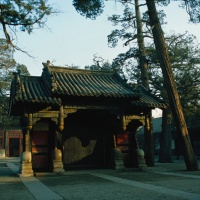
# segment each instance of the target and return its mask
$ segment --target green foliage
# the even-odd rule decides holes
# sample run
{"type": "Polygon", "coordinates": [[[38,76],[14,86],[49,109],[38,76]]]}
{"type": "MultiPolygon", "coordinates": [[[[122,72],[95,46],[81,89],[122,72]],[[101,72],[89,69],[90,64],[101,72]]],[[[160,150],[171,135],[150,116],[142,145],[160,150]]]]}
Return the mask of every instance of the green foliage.
{"type": "MultiPolygon", "coordinates": [[[[132,4],[128,4],[132,1],[127,2],[124,4],[123,2],[124,7],[123,14],[121,15],[117,15],[115,14],[109,17],[108,16],[108,20],[112,22],[113,26],[117,26],[117,29],[113,30],[107,37],[108,37],[108,43],[110,47],[116,47],[119,41],[123,41],[125,46],[129,45],[129,46],[133,47],[138,45],[137,42],[137,29],[135,12],[134,7],[132,4]],[[118,27],[120,26],[121,28],[118,27]]],[[[143,37],[146,38],[152,38],[151,29],[149,21],[149,17],[147,12],[148,11],[144,12],[141,19],[144,25],[143,28],[143,37]]],[[[161,22],[161,24],[166,24],[165,20],[164,22],[165,16],[165,14],[162,10],[157,13],[161,22]]]]}
{"type": "MultiPolygon", "coordinates": [[[[102,0],[73,0],[73,4],[75,8],[79,13],[87,18],[96,19],[96,17],[100,15],[103,11],[104,5],[104,1],[102,0]]],[[[157,0],[158,5],[163,6],[161,5],[166,6],[172,2],[174,1],[178,1],[181,7],[186,10],[190,17],[190,21],[193,23],[199,23],[200,21],[200,1],[198,0],[157,0]]],[[[135,1],[131,0],[119,0],[118,2],[125,5],[132,4],[133,6],[134,2],[135,1]]],[[[162,17],[161,19],[159,15],[160,21],[162,24],[162,17]]],[[[160,15],[164,14],[162,13],[160,13],[160,15]]]]}
{"type": "Polygon", "coordinates": [[[73,4],[78,13],[79,13],[87,18],[94,19],[98,16],[103,12],[104,4],[103,0],[73,0],[73,4]]]}
{"type": "Polygon", "coordinates": [[[124,44],[126,45],[136,39],[136,30],[135,19],[135,15],[134,11],[133,6],[129,7],[128,3],[124,5],[123,15],[117,15],[115,14],[110,17],[108,17],[108,20],[112,22],[113,26],[117,26],[117,28],[120,24],[121,28],[120,30],[119,28],[112,31],[110,35],[108,35],[108,42],[109,46],[114,47],[116,47],[119,40],[124,41],[126,42],[124,44]]]}
{"type": "MultiPolygon", "coordinates": [[[[189,15],[190,17],[190,21],[193,23],[200,23],[200,1],[198,0],[183,0],[181,1],[180,2],[180,7],[181,7],[186,10],[186,11],[189,15]]],[[[173,1],[178,1],[176,0],[175,0],[173,1]]]]}
{"type": "Polygon", "coordinates": [[[121,65],[116,62],[110,63],[106,60],[102,58],[102,57],[95,54],[93,57],[93,62],[94,64],[89,66],[85,66],[85,69],[90,70],[105,70],[103,71],[110,70],[108,71],[112,70],[116,72],[121,75],[121,77],[125,80],[127,80],[125,76],[123,68],[121,68],[121,65]]]}
{"type": "Polygon", "coordinates": [[[3,32],[5,36],[7,43],[8,44],[14,47],[16,46],[12,43],[12,39],[11,36],[14,31],[15,35],[17,31],[26,31],[30,34],[33,30],[35,28],[43,28],[48,16],[54,12],[51,6],[47,4],[48,0],[1,0],[0,5],[0,22],[3,28],[3,32]],[[37,25],[37,27],[34,26],[37,25]]]}
{"type": "MultiPolygon", "coordinates": [[[[9,89],[10,84],[9,79],[10,76],[12,72],[11,71],[16,67],[14,67],[16,64],[15,60],[13,58],[13,52],[14,52],[13,48],[8,48],[4,49],[0,49],[0,82],[0,96],[2,96],[6,94],[9,89]]],[[[6,40],[4,39],[0,39],[0,46],[5,46],[6,44],[6,40]]]]}
{"type": "MultiPolygon", "coordinates": [[[[198,47],[198,42],[195,43],[195,36],[186,34],[172,34],[166,37],[170,59],[175,76],[176,84],[177,84],[180,97],[183,108],[184,113],[188,121],[191,117],[196,119],[200,119],[199,117],[200,113],[200,101],[199,103],[200,95],[200,88],[199,90],[200,84],[199,80],[200,78],[200,73],[198,69],[200,62],[200,51],[198,47]]],[[[118,26],[118,29],[115,29],[108,37],[108,41],[111,47],[115,47],[120,40],[124,42],[125,45],[129,44],[129,49],[126,53],[122,53],[117,56],[113,61],[113,65],[118,65],[125,73],[130,82],[137,84],[141,84],[141,74],[139,66],[138,68],[139,58],[140,54],[137,45],[138,45],[136,40],[137,38],[136,26],[134,22],[134,10],[128,8],[128,5],[126,5],[122,16],[118,15],[114,15],[108,18],[113,24],[114,26],[118,26]],[[119,27],[120,24],[121,30],[119,27]]],[[[161,70],[159,60],[153,42],[149,38],[146,42],[146,58],[148,62],[149,68],[149,81],[151,90],[157,95],[161,98],[167,99],[167,94],[164,85],[163,76],[161,70]]],[[[151,30],[148,28],[149,24],[149,18],[147,13],[145,12],[141,21],[147,25],[142,27],[147,27],[144,31],[143,35],[144,39],[146,37],[151,38],[151,30]]],[[[162,11],[158,15],[164,25],[164,19],[165,15],[162,11]]],[[[171,1],[166,1],[162,0],[164,1],[159,1],[159,4],[166,5],[171,1]]]]}
{"type": "MultiPolygon", "coordinates": [[[[13,77],[13,72],[17,70],[20,70],[22,75],[30,75],[26,67],[26,66],[18,64],[13,58],[14,49],[11,47],[7,47],[9,48],[1,49],[0,47],[0,130],[9,128],[10,126],[14,126],[16,121],[16,118],[11,117],[8,115],[9,97],[11,81],[13,77]]],[[[4,39],[0,39],[0,46],[6,46],[6,40],[4,39]]]]}
{"type": "MultiPolygon", "coordinates": [[[[200,52],[198,43],[193,35],[183,34],[175,34],[173,33],[166,38],[170,59],[175,76],[176,83],[178,87],[178,91],[180,96],[181,102],[185,116],[189,125],[190,118],[199,119],[200,111],[200,88],[199,90],[200,84],[200,73],[198,69],[200,62],[200,52]]],[[[121,25],[121,29],[117,29],[113,31],[108,37],[108,41],[111,46],[115,47],[120,40],[124,42],[125,46],[128,43],[130,47],[126,53],[122,53],[117,56],[113,61],[113,66],[117,65],[125,73],[130,82],[134,84],[141,84],[141,74],[140,69],[138,65],[139,61],[139,51],[135,39],[137,39],[136,28],[133,22],[134,18],[134,13],[131,18],[130,22],[126,16],[131,16],[130,14],[128,15],[124,12],[130,13],[131,9],[127,10],[127,6],[124,10],[123,16],[118,15],[114,15],[108,19],[115,25],[121,25]]],[[[159,60],[152,40],[148,39],[146,43],[146,58],[148,62],[149,68],[149,81],[151,90],[158,96],[165,99],[167,98],[167,94],[164,85],[163,76],[161,70],[159,60]]],[[[142,22],[149,26],[149,21],[148,16],[144,13],[142,22]]],[[[163,12],[159,12],[162,19],[162,23],[164,23],[164,18],[165,14],[163,12]]],[[[147,35],[148,29],[146,29],[144,35],[144,39],[147,35]]],[[[149,31],[148,38],[152,37],[151,36],[149,31]]]]}
{"type": "Polygon", "coordinates": [[[157,0],[157,3],[160,5],[166,6],[171,3],[171,2],[176,1],[178,2],[180,7],[184,9],[188,13],[190,18],[189,21],[193,23],[199,23],[200,21],[200,1],[198,0],[157,0]]]}
{"type": "Polygon", "coordinates": [[[94,56],[93,54],[93,62],[94,64],[89,66],[85,66],[85,69],[90,70],[112,70],[113,68],[112,64],[111,64],[106,60],[102,58],[102,57],[95,54],[94,56]]]}
{"type": "MultiPolygon", "coordinates": [[[[198,42],[195,37],[196,36],[186,34],[173,34],[167,37],[166,41],[168,45],[168,49],[171,63],[174,74],[181,103],[186,120],[189,126],[191,121],[191,118],[200,121],[200,71],[199,72],[200,64],[199,59],[200,55],[200,51],[198,42]]],[[[164,87],[162,74],[160,69],[160,65],[158,59],[157,54],[153,46],[151,46],[146,50],[149,58],[149,62],[150,80],[152,87],[153,85],[152,89],[155,93],[159,93],[161,96],[166,98],[166,92],[164,87]]]]}

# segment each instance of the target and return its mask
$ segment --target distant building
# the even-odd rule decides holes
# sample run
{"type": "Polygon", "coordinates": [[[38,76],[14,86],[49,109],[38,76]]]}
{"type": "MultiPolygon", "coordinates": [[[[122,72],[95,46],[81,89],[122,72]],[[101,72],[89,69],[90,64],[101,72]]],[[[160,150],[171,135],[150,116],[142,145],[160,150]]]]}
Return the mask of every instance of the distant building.
{"type": "MultiPolygon", "coordinates": [[[[160,145],[160,134],[162,134],[162,117],[158,117],[160,118],[152,118],[153,128],[154,141],[155,155],[159,155],[160,145]]],[[[190,137],[192,146],[194,150],[194,152],[196,156],[200,157],[200,127],[192,127],[194,128],[189,127],[188,130],[190,137]]],[[[171,132],[172,136],[171,146],[172,152],[173,155],[177,157],[177,159],[182,155],[183,155],[182,145],[181,144],[181,140],[179,136],[178,135],[176,130],[172,130],[171,132]]],[[[140,126],[136,134],[137,140],[138,138],[138,142],[141,146],[139,147],[143,148],[144,142],[144,126],[140,126]]]]}
{"type": "MultiPolygon", "coordinates": [[[[162,132],[162,117],[158,117],[160,118],[152,118],[152,120],[153,126],[152,124],[153,128],[153,133],[158,133],[162,132]]],[[[138,129],[137,134],[143,134],[144,132],[144,126],[142,126],[138,129]]]]}
{"type": "Polygon", "coordinates": [[[0,129],[0,157],[5,157],[5,151],[4,138],[4,131],[1,131],[0,129]]]}
{"type": "Polygon", "coordinates": [[[19,130],[0,130],[0,157],[19,157],[21,152],[22,152],[23,136],[22,131],[18,129],[19,130]]]}
{"type": "MultiPolygon", "coordinates": [[[[153,129],[154,141],[155,155],[158,155],[159,154],[160,146],[160,134],[162,134],[162,117],[157,117],[159,118],[152,118],[152,125],[153,129]]],[[[139,128],[137,132],[137,135],[136,135],[142,146],[143,149],[144,137],[144,126],[143,126],[139,128]]],[[[174,139],[172,137],[172,149],[176,148],[175,147],[174,143],[174,139]]]]}

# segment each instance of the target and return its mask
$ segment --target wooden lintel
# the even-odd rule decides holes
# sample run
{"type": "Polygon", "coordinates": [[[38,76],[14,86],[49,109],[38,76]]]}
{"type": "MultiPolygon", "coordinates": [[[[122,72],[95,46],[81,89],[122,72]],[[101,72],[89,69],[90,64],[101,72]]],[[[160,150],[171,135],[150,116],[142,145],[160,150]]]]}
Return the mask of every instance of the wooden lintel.
{"type": "Polygon", "coordinates": [[[65,115],[77,112],[77,109],[75,108],[66,108],[63,110],[64,114],[65,115]]]}
{"type": "Polygon", "coordinates": [[[144,120],[145,118],[145,116],[133,115],[129,115],[131,116],[125,116],[125,119],[128,120],[144,120]]]}
{"type": "Polygon", "coordinates": [[[34,113],[33,116],[35,118],[58,118],[59,117],[59,113],[58,112],[54,112],[50,111],[48,112],[44,112],[34,113]]]}
{"type": "Polygon", "coordinates": [[[119,110],[119,108],[118,107],[110,106],[92,106],[88,105],[86,106],[64,106],[64,110],[73,109],[77,109],[77,110],[81,109],[79,110],[83,109],[82,110],[90,109],[93,110],[91,109],[104,110],[119,110]]]}

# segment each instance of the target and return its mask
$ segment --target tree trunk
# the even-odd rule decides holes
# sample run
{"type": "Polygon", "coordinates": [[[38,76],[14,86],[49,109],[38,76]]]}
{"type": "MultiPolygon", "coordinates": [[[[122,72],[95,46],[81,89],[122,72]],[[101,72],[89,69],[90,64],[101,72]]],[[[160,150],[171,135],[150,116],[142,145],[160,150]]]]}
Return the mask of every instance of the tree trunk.
{"type": "Polygon", "coordinates": [[[146,58],[146,54],[143,35],[142,23],[140,11],[139,6],[138,0],[135,0],[135,9],[136,15],[137,33],[137,41],[139,49],[139,65],[141,73],[142,86],[143,85],[148,91],[149,89],[149,85],[148,70],[148,66],[146,58]]]}
{"type": "MultiPolygon", "coordinates": [[[[173,162],[172,155],[171,145],[172,137],[171,128],[172,114],[170,108],[168,106],[166,110],[163,110],[162,123],[162,133],[159,138],[160,138],[160,149],[159,158],[158,162],[165,163],[169,163],[173,162]]],[[[165,86],[161,91],[161,96],[169,102],[167,95],[167,92],[165,86]]]]}
{"type": "Polygon", "coordinates": [[[154,160],[154,140],[152,128],[152,119],[151,110],[145,117],[145,125],[144,129],[145,133],[144,136],[144,145],[145,159],[147,166],[153,166],[155,165],[154,160]]]}
{"type": "MultiPolygon", "coordinates": [[[[144,42],[142,26],[141,13],[140,15],[139,1],[137,0],[135,0],[135,11],[136,15],[137,33],[137,39],[139,50],[139,65],[141,73],[142,86],[143,86],[148,90],[149,90],[149,86],[148,69],[148,64],[146,58],[146,54],[144,42]]],[[[149,111],[149,112],[146,116],[147,119],[144,121],[146,122],[144,128],[144,132],[145,144],[144,142],[145,147],[144,149],[146,162],[147,166],[153,166],[154,164],[154,142],[153,135],[152,122],[152,118],[151,111],[149,111]]]]}
{"type": "Polygon", "coordinates": [[[159,158],[158,162],[163,163],[169,163],[173,162],[172,158],[171,145],[172,138],[171,131],[171,119],[172,117],[170,108],[168,107],[167,109],[163,110],[162,123],[162,132],[159,138],[160,138],[160,149],[159,158]]]}
{"type": "Polygon", "coordinates": [[[165,84],[166,89],[167,91],[169,102],[173,115],[176,125],[178,132],[181,136],[183,145],[184,153],[184,157],[187,170],[193,171],[198,170],[198,163],[195,156],[194,151],[193,151],[185,121],[180,101],[175,82],[174,77],[171,66],[168,53],[167,46],[165,42],[164,36],[159,20],[156,9],[155,2],[154,0],[148,1],[150,0],[146,0],[147,5],[148,9],[148,13],[150,18],[150,22],[152,29],[154,41],[159,60],[161,67],[165,84]]]}

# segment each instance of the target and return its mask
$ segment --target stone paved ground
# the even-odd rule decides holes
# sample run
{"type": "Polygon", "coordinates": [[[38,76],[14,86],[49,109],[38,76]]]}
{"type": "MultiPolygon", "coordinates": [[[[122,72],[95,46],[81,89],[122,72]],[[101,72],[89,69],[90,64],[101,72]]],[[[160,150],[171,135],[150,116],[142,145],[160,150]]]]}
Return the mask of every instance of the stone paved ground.
{"type": "MultiPolygon", "coordinates": [[[[20,179],[16,175],[13,171],[4,165],[5,166],[0,165],[0,199],[3,200],[11,200],[15,199],[24,200],[33,200],[35,199],[32,195],[27,189],[20,179]]],[[[0,158],[0,163],[5,163],[10,161],[12,162],[18,161],[14,159],[5,160],[0,158]]]]}
{"type": "Polygon", "coordinates": [[[16,170],[19,165],[19,161],[11,158],[3,159],[0,158],[0,163],[9,163],[10,168],[0,165],[0,199],[3,200],[15,199],[20,200],[30,200],[34,199],[41,200],[49,199],[82,200],[123,200],[144,200],[148,199],[153,200],[158,200],[162,199],[167,200],[182,200],[186,199],[195,200],[200,200],[200,171],[194,172],[189,172],[185,171],[185,165],[183,160],[178,161],[174,161],[174,163],[163,164],[157,163],[155,167],[148,168],[147,172],[141,172],[134,170],[129,170],[121,172],[112,170],[101,170],[69,171],[66,172],[61,175],[47,174],[42,174],[41,176],[21,178],[16,176],[12,170],[16,170]]]}

